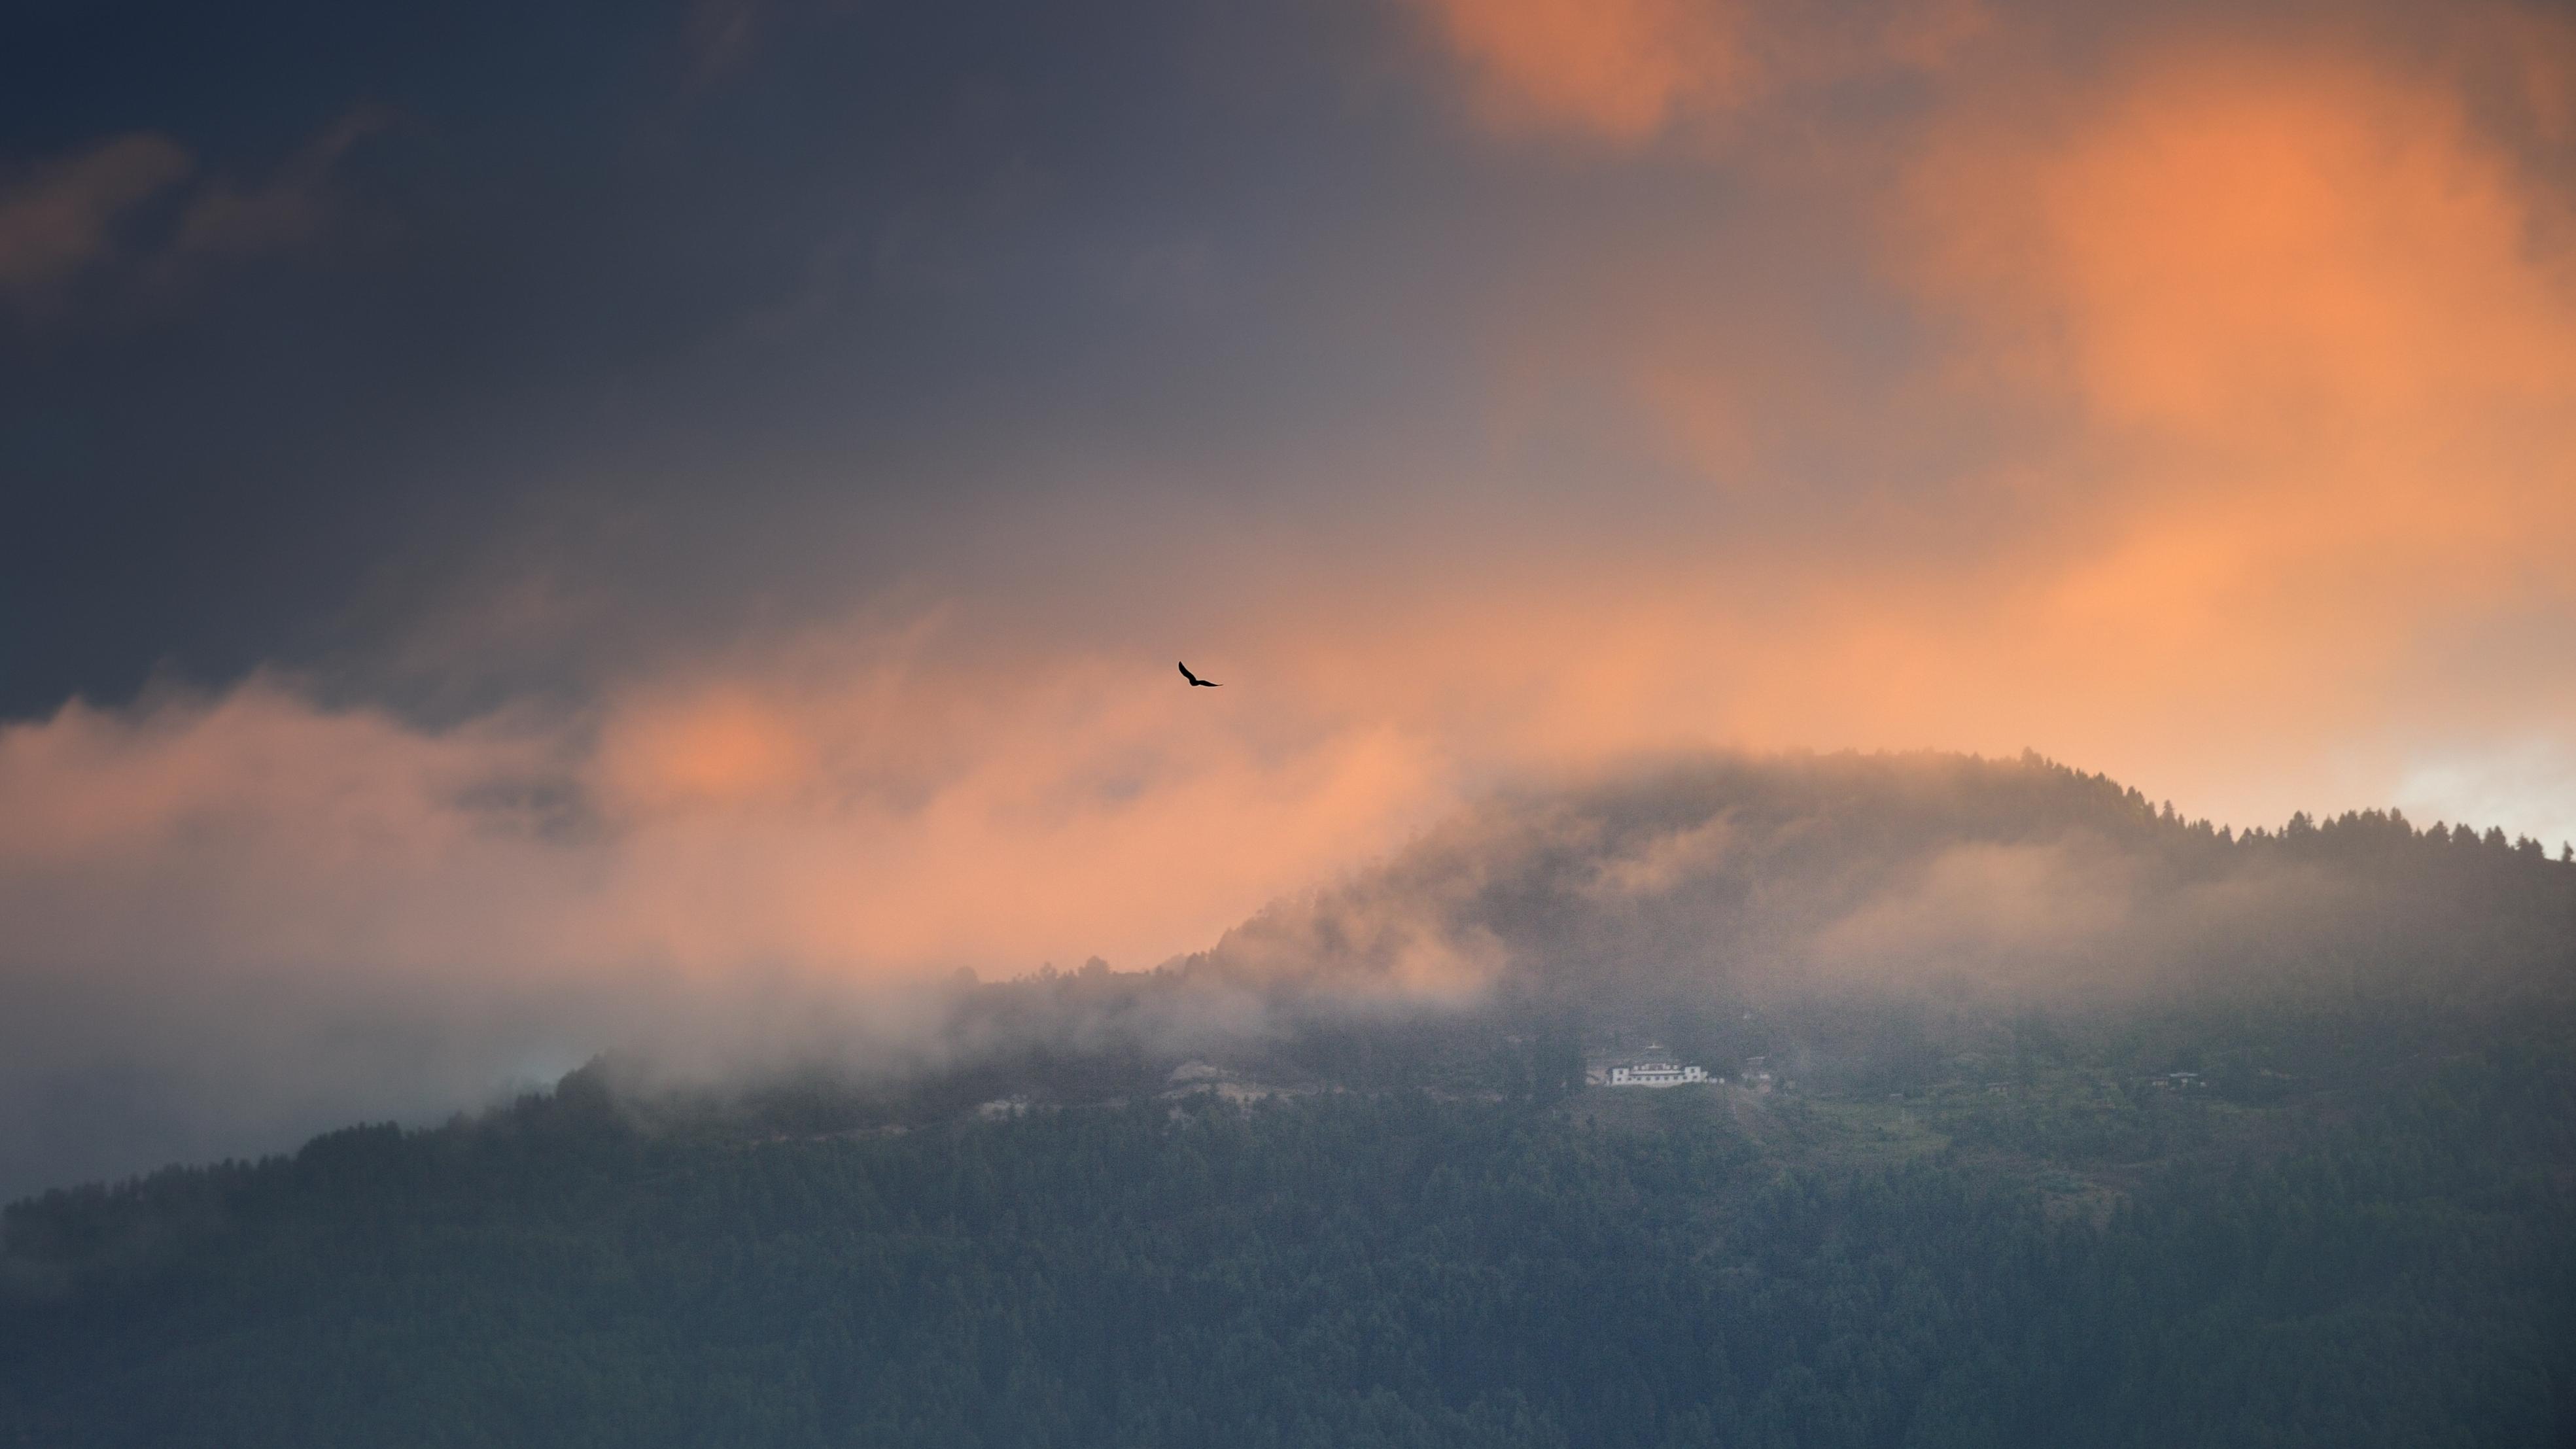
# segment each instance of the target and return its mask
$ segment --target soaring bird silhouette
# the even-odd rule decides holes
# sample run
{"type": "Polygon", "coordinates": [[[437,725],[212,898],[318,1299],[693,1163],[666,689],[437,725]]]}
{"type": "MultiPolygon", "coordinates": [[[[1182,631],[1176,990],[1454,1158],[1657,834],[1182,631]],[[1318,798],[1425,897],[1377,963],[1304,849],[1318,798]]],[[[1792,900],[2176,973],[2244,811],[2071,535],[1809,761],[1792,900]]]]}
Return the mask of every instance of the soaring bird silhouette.
{"type": "Polygon", "coordinates": [[[1181,663],[1177,666],[1191,687],[1222,687],[1219,684],[1199,678],[1188,669],[1185,663],[1181,663]]]}

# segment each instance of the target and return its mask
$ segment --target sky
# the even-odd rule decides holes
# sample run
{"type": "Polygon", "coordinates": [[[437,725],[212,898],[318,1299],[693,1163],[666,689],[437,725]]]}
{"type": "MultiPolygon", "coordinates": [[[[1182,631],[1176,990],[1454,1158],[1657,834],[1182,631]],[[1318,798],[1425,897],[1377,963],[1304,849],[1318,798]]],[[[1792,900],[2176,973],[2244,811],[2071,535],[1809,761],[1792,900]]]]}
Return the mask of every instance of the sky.
{"type": "Polygon", "coordinates": [[[416,1111],[572,1065],[661,1000],[741,999],[752,982],[897,984],[1101,958],[1132,969],[1203,947],[1277,897],[1343,877],[1502,783],[1623,758],[1714,748],[2037,750],[2237,827],[2365,806],[2576,839],[2576,9],[2560,2],[2096,4],[1449,0],[885,4],[847,0],[219,7],[33,0],[0,25],[0,1007],[0,1156],[106,1170],[375,1112],[416,1111]],[[92,1162],[59,1139],[103,1113],[130,1117],[130,1142],[92,1162]],[[260,1089],[218,1121],[171,1105],[248,1075],[260,1089]]]}

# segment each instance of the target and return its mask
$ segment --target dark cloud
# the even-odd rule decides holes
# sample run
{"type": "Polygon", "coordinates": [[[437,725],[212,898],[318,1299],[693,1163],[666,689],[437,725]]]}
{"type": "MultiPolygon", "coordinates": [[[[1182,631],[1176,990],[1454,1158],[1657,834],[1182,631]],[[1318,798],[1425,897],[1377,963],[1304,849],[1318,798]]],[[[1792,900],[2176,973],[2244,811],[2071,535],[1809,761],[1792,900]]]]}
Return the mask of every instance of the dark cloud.
{"type": "MultiPolygon", "coordinates": [[[[38,1003],[21,1101],[77,1101],[174,1152],[234,1138],[146,1119],[193,1092],[234,1125],[436,1102],[777,978],[782,999],[1102,954],[1127,967],[1190,951],[1508,780],[1709,745],[2044,747],[2238,822],[2385,801],[2576,830],[2565,781],[2576,313],[2565,17],[2538,8],[1878,6],[1192,4],[468,3],[399,14],[342,4],[48,6],[0,56],[0,307],[45,317],[0,331],[0,832],[13,933],[0,1004],[38,1003]],[[1229,682],[1214,700],[1165,698],[1175,656],[1229,682]],[[220,1004],[310,1001],[273,1035],[220,1004]],[[216,1090],[251,1055],[274,1088],[216,1090]]],[[[1724,943],[1734,970],[1956,969],[2006,984],[2064,971],[2114,921],[2227,923],[2231,890],[2276,903],[2291,886],[2085,823],[1803,854],[1793,787],[1717,773],[1482,807],[1331,910],[1244,928],[1217,956],[1330,963],[1409,1002],[1517,980],[1537,962],[1632,960],[1698,982],[1680,942],[1724,943]]],[[[796,1011],[735,1012],[754,1040],[796,1011]]]]}
{"type": "Polygon", "coordinates": [[[108,140],[73,156],[37,163],[0,186],[0,292],[23,314],[45,315],[68,306],[68,286],[116,249],[118,224],[126,213],[183,178],[192,169],[188,155],[164,137],[142,133],[108,140]]]}
{"type": "Polygon", "coordinates": [[[163,271],[312,232],[325,179],[346,224],[327,249],[232,273],[139,324],[0,351],[0,454],[17,489],[49,510],[41,545],[13,531],[5,614],[47,621],[0,637],[0,712],[39,713],[77,690],[120,699],[156,668],[219,683],[260,662],[369,652],[550,519],[552,566],[637,597],[685,589],[664,623],[727,610],[768,586],[847,597],[843,557],[884,573],[889,527],[938,497],[1004,500],[1145,460],[1222,477],[1209,429],[1303,429],[1320,420],[1295,383],[1344,365],[1278,329],[1279,298],[1221,294],[1218,277],[1262,277],[1379,183],[1230,98],[1237,67],[1305,52],[1308,85],[1330,72],[1321,42],[1266,44],[1299,23],[1284,6],[1225,21],[1157,6],[1079,20],[1052,6],[752,8],[731,19],[677,7],[451,7],[434,23],[285,7],[213,26],[195,13],[113,7],[58,16],[1,65],[0,156],[80,154],[138,126],[197,156],[204,181],[173,218],[163,271]],[[737,46],[744,74],[720,88],[685,83],[708,46],[737,46]]]}

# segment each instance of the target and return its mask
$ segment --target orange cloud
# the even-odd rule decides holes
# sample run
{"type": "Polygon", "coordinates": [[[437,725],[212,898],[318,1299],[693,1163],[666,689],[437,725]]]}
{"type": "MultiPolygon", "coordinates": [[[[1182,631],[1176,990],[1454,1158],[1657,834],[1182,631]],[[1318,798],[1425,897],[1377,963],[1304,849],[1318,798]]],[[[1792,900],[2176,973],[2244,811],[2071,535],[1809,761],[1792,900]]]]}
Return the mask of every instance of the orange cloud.
{"type": "Polygon", "coordinates": [[[1747,16],[1739,4],[1663,0],[1427,0],[1444,39],[1477,74],[1479,107],[1488,120],[1505,127],[1565,126],[1625,143],[1648,139],[1685,111],[1726,109],[1741,103],[1753,79],[1742,36],[1747,16]]]}
{"type": "Polygon", "coordinates": [[[600,750],[596,771],[606,808],[619,815],[753,803],[789,795],[810,781],[816,763],[797,721],[744,688],[719,685],[671,697],[636,701],[613,716],[600,750]]]}
{"type": "Polygon", "coordinates": [[[2219,659],[2250,675],[2298,657],[2303,671],[2388,686],[2411,649],[2466,620],[2570,601],[2562,564],[2576,540],[2576,268],[2560,194],[2534,183],[2504,146],[2478,129],[2456,84],[2356,54],[2200,49],[2143,62],[2105,97],[2056,102],[2049,119],[1965,120],[1935,139],[1913,180],[1903,268],[1958,328],[1962,370],[2074,403],[2083,425],[2060,452],[2069,473],[2090,476],[2025,603],[2031,616],[2116,646],[2125,666],[2164,673],[2219,659]]]}
{"type": "Polygon", "coordinates": [[[1562,131],[1618,145],[1642,144],[1688,122],[1737,113],[1784,90],[1857,75],[1936,67],[1987,22],[1976,0],[1923,0],[1868,6],[1762,6],[1738,0],[1419,0],[1442,43],[1471,75],[1475,110],[1484,123],[1507,133],[1562,131]]]}
{"type": "Polygon", "coordinates": [[[582,986],[641,971],[714,981],[747,971],[853,985],[917,978],[963,964],[1003,975],[1100,953],[1137,967],[1201,946],[1276,894],[1389,844],[1437,798],[1438,760],[1398,729],[1319,713],[1279,730],[1278,703],[1171,695],[1160,676],[1077,658],[1030,662],[1013,683],[912,659],[901,645],[861,634],[650,682],[585,719],[497,716],[445,731],[413,728],[375,710],[327,710],[274,680],[118,713],[71,706],[50,720],[0,728],[0,905],[17,924],[0,951],[0,970],[127,969],[346,971],[582,986]]]}
{"type": "Polygon", "coordinates": [[[2548,171],[2551,76],[2576,72],[2564,45],[2535,62],[2524,32],[2467,15],[2418,48],[2381,43],[2365,25],[2233,27],[2180,15],[2089,49],[2055,43],[2046,17],[2020,14],[1897,121],[1847,127],[1837,165],[1793,178],[1714,155],[1752,200],[1703,212],[1652,209],[1655,237],[1605,230],[1507,318],[1497,455],[1574,453],[1555,420],[1622,386],[1633,409],[1598,430],[1688,479],[1606,487],[1601,510],[1633,521],[1627,538],[1597,549],[1562,530],[1483,578],[1372,616],[1422,659],[1419,706],[1514,720],[1521,761],[1683,742],[2041,749],[2162,788],[2239,824],[2384,801],[2421,755],[2448,757],[2557,730],[2576,688],[2542,639],[2576,631],[2576,225],[2564,176],[2548,171]],[[1916,330],[1871,317],[1873,282],[1916,330]],[[1845,246],[1872,248],[1876,276],[1846,268],[1845,246]]]}
{"type": "Polygon", "coordinates": [[[1913,265],[1929,291],[2039,371],[2064,379],[2101,419],[2204,434],[2311,429],[2358,417],[2416,426],[2471,408],[2560,408],[2576,386],[2576,269],[2534,245],[2559,200],[2529,184],[2505,150],[2473,129],[2464,95],[2435,78],[2400,75],[2356,57],[2208,50],[2147,65],[2101,106],[2037,126],[2026,117],[1963,124],[1941,136],[1913,180],[1926,246],[1913,265]]]}

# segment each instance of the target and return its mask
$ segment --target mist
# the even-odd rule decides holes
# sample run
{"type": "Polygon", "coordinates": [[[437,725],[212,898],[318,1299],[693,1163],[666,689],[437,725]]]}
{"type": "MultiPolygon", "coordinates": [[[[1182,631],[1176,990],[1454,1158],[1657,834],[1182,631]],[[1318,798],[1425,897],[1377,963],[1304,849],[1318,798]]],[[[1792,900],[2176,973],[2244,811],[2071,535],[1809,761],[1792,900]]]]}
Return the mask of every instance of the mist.
{"type": "Polygon", "coordinates": [[[0,154],[0,457],[50,512],[0,540],[0,1190],[290,1143],[305,1130],[376,1115],[419,1120],[550,1079],[605,1050],[673,1081],[741,1081],[795,1061],[900,1076],[1040,1044],[1164,1055],[1276,1038],[1310,1018],[1895,991],[2084,1004],[2223,992],[2247,984],[2543,979],[2530,904],[2250,826],[2396,805],[2555,846],[2576,828],[2576,199],[2568,18],[2513,1],[2247,14],[2211,7],[1286,4],[1077,17],[1007,2],[994,19],[784,3],[592,16],[557,77],[507,7],[458,13],[435,38],[356,13],[55,30],[87,66],[12,56],[5,88],[40,125],[0,154]],[[2134,783],[2041,786],[2021,749],[2134,783]]]}
{"type": "Polygon", "coordinates": [[[2528,838],[2409,824],[2401,813],[2372,811],[2242,833],[2183,818],[2134,789],[2030,754],[2013,761],[1928,753],[1700,757],[1636,765],[1581,782],[1505,792],[1465,809],[1367,877],[1270,909],[1231,933],[1204,960],[1222,964],[1334,963],[1353,975],[1402,978],[1406,960],[1476,961],[1487,987],[1547,1000],[1730,996],[1763,1002],[1842,992],[1985,998],[2001,1010],[2360,989],[2439,996],[2567,988],[2575,870],[2528,838]],[[2484,879],[2501,861],[2509,888],[2484,879]]]}
{"type": "MultiPolygon", "coordinates": [[[[1372,1023],[1521,1018],[1575,1006],[1602,1023],[1839,997],[1939,1001],[1994,1013],[2358,989],[2440,999],[2564,994],[2576,930],[2576,870],[2516,845],[2374,815],[2239,837],[2038,757],[1686,754],[1476,787],[1453,773],[1398,771],[1328,732],[1301,750],[1249,758],[1121,728],[1117,705],[1047,712],[1049,745],[986,718],[1011,748],[906,751],[883,739],[837,769],[804,754],[796,719],[733,697],[578,720],[502,715],[434,736],[369,711],[326,711],[276,682],[128,716],[78,710],[0,734],[0,908],[14,925],[0,958],[13,1005],[0,1029],[0,1159],[10,1194],[186,1160],[271,1151],[351,1117],[431,1120],[537,1086],[605,1052],[635,1093],[741,1091],[804,1076],[885,1088],[1042,1055],[1129,1059],[1145,1077],[1193,1055],[1274,1062],[1303,1035],[1372,1023]],[[1213,839],[1246,840],[1221,873],[1191,868],[1213,839]],[[1304,782],[1359,769],[1344,799],[1304,782]]],[[[830,697],[842,732],[862,730],[859,700],[916,702],[921,683],[895,671],[830,697]]]]}

